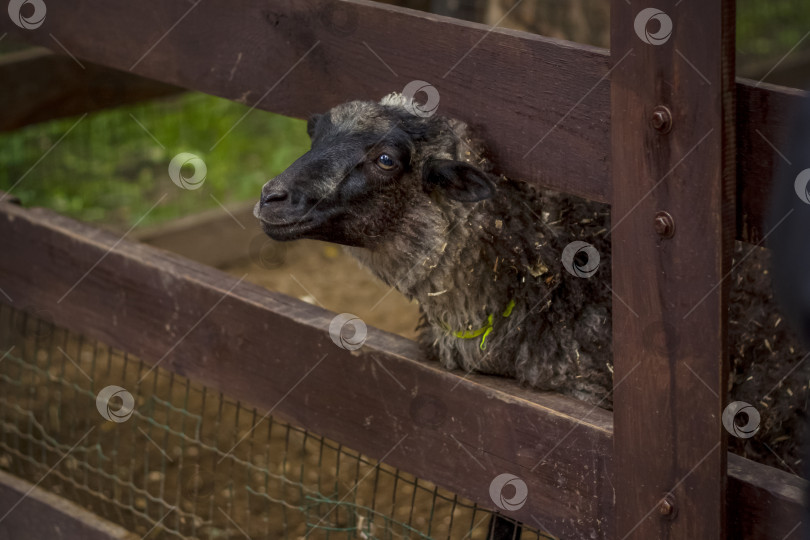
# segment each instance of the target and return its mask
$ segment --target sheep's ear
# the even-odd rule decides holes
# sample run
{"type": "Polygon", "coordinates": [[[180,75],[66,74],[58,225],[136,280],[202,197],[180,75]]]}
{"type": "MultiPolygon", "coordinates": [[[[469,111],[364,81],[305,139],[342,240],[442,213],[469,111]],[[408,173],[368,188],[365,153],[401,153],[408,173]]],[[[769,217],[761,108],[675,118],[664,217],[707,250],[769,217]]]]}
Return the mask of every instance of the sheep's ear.
{"type": "Polygon", "coordinates": [[[432,159],[426,163],[423,170],[424,188],[428,193],[436,189],[441,190],[447,198],[462,202],[475,202],[489,198],[494,194],[495,184],[490,175],[474,166],[464,162],[445,159],[432,159]]]}
{"type": "Polygon", "coordinates": [[[318,122],[322,116],[321,114],[314,114],[308,119],[307,126],[307,132],[310,138],[312,138],[314,134],[315,128],[318,122]]]}

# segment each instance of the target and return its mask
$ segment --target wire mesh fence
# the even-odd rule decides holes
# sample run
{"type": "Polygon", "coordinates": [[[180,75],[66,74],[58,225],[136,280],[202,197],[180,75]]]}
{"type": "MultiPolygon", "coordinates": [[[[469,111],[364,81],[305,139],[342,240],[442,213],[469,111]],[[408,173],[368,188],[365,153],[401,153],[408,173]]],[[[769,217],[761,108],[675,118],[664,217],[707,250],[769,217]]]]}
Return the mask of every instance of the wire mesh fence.
{"type": "MultiPolygon", "coordinates": [[[[125,353],[49,324],[47,312],[28,307],[26,311],[0,305],[0,467],[76,503],[147,538],[359,539],[488,539],[493,513],[423,480],[366,457],[343,446],[271,416],[159,367],[155,369],[125,353]]],[[[554,538],[524,525],[512,535],[524,539],[554,538]]]]}

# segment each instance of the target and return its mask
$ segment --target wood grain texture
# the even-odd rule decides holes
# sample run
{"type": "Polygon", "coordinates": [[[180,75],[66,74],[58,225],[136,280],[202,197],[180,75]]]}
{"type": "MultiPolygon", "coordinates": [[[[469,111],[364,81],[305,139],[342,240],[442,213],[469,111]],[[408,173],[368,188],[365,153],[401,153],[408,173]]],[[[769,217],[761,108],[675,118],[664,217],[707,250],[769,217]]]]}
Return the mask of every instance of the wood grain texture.
{"type": "Polygon", "coordinates": [[[0,101],[3,105],[3,113],[0,117],[0,131],[10,131],[30,124],[79,114],[179,93],[181,89],[174,86],[85,62],[81,65],[69,57],[56,55],[43,48],[35,48],[0,56],[0,80],[8,82],[0,87],[0,101]]]}
{"type": "Polygon", "coordinates": [[[771,191],[777,167],[785,157],[787,147],[784,140],[790,116],[800,109],[800,101],[808,95],[804,92],[752,81],[738,80],[737,89],[737,193],[738,216],[737,221],[737,237],[751,243],[760,243],[770,230],[764,229],[765,219],[770,209],[771,191]]]}
{"type": "MultiPolygon", "coordinates": [[[[49,4],[46,22],[37,30],[21,31],[6,17],[0,17],[0,30],[59,51],[48,33],[53,33],[75,57],[178,86],[224,97],[261,109],[301,118],[353,99],[378,99],[416,79],[432,83],[441,94],[438,112],[471,122],[492,150],[494,160],[506,175],[603,202],[610,202],[610,55],[606,50],[511,30],[500,29],[363,0],[313,0],[309,2],[246,0],[236,9],[226,0],[207,0],[194,6],[183,0],[153,0],[127,3],[96,0],[49,4]]],[[[756,133],[779,134],[795,91],[739,80],[739,178],[745,231],[760,230],[764,215],[763,200],[772,179],[772,148],[756,133]]],[[[212,133],[212,145],[224,133],[212,133]]]]}
{"type": "MultiPolygon", "coordinates": [[[[487,489],[493,476],[508,471],[527,481],[530,493],[525,507],[509,515],[537,527],[537,519],[559,538],[613,538],[614,476],[612,466],[612,414],[565,397],[526,389],[507,379],[447,372],[421,359],[414,342],[371,328],[365,347],[354,353],[336,348],[326,332],[333,313],[246,283],[223,273],[151,247],[122,240],[112,235],[41,209],[26,210],[6,200],[0,204],[0,253],[13,255],[0,257],[0,287],[12,297],[14,307],[27,306],[49,314],[55,324],[107,343],[250,404],[376,458],[382,458],[402,437],[406,437],[385,461],[492,508],[487,489]],[[57,302],[95,263],[99,263],[63,301],[57,302]],[[300,378],[323,359],[306,379],[300,378]],[[296,382],[295,392],[281,399],[296,382]]],[[[741,538],[782,540],[792,525],[801,520],[806,480],[733,456],[729,457],[729,522],[741,538]]]]}
{"type": "Polygon", "coordinates": [[[733,454],[728,454],[728,495],[727,499],[728,517],[728,538],[776,538],[782,540],[796,540],[807,537],[808,525],[806,518],[806,509],[808,505],[808,482],[799,477],[743,458],[733,454]],[[800,521],[804,527],[799,528],[800,521]]]}
{"type": "MultiPolygon", "coordinates": [[[[673,23],[673,31],[665,43],[645,43],[634,24],[641,10],[621,0],[612,1],[611,49],[615,68],[611,78],[612,114],[613,233],[612,238],[613,289],[622,302],[614,302],[614,465],[616,493],[616,533],[618,539],[725,539],[726,434],[720,420],[726,400],[728,371],[726,351],[728,283],[722,280],[729,267],[734,226],[734,2],[718,0],[700,3],[660,2],[656,5],[673,23]],[[651,121],[655,107],[666,106],[672,113],[672,130],[666,134],[656,130],[651,121]],[[661,238],[654,229],[655,215],[664,210],[674,218],[674,237],[661,238]],[[650,325],[661,324],[668,344],[665,351],[651,347],[643,335],[650,325]],[[658,511],[665,496],[673,497],[674,511],[666,516],[658,511]]],[[[648,29],[655,33],[662,23],[650,20],[648,29]]]]}
{"type": "Polygon", "coordinates": [[[103,519],[89,511],[63,498],[0,470],[0,519],[0,539],[6,540],[27,539],[71,540],[138,540],[139,536],[103,519]]]}

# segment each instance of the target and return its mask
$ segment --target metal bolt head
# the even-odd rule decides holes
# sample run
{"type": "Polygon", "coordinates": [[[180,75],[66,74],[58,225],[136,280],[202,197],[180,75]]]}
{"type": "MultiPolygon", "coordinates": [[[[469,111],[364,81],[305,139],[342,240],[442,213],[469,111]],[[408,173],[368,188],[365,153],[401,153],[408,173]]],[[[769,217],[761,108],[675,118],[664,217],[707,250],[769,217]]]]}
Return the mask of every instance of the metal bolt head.
{"type": "Polygon", "coordinates": [[[666,133],[670,131],[672,126],[672,116],[670,110],[665,106],[660,105],[656,107],[653,111],[651,118],[651,123],[654,128],[661,133],[666,133]]]}
{"type": "Polygon", "coordinates": [[[671,520],[675,518],[677,514],[677,509],[674,497],[671,493],[667,493],[661,500],[658,505],[659,515],[664,518],[671,520]]]}
{"type": "Polygon", "coordinates": [[[674,220],[668,212],[664,211],[660,211],[655,215],[654,226],[655,230],[658,235],[664,238],[670,238],[674,235],[675,229],[675,225],[674,220]]]}

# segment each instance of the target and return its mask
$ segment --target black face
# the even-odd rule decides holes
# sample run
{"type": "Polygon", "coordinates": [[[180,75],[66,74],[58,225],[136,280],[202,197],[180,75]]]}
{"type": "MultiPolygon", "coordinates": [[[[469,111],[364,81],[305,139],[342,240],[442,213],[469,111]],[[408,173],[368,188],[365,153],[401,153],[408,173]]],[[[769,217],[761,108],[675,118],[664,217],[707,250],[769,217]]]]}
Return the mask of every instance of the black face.
{"type": "Polygon", "coordinates": [[[394,133],[382,137],[377,133],[365,133],[340,136],[328,120],[323,119],[324,126],[314,127],[312,148],[285,171],[265,185],[254,213],[260,219],[264,232],[275,240],[291,240],[301,238],[320,239],[347,245],[364,246],[376,236],[382,235],[390,220],[379,219],[398,213],[402,205],[397,203],[397,194],[403,191],[403,177],[410,173],[410,153],[407,143],[394,133]]]}
{"type": "Polygon", "coordinates": [[[425,138],[429,127],[426,119],[406,116],[405,112],[371,103],[354,102],[352,111],[314,117],[307,126],[312,142],[312,148],[280,175],[266,183],[254,212],[266,234],[275,240],[316,239],[352,246],[371,247],[383,241],[390,230],[395,230],[411,209],[426,202],[430,191],[442,188],[451,199],[470,202],[490,196],[494,185],[486,174],[465,163],[443,159],[433,160],[415,159],[425,146],[435,146],[435,142],[425,138]]]}

